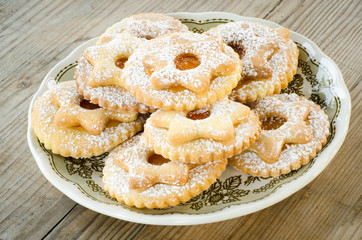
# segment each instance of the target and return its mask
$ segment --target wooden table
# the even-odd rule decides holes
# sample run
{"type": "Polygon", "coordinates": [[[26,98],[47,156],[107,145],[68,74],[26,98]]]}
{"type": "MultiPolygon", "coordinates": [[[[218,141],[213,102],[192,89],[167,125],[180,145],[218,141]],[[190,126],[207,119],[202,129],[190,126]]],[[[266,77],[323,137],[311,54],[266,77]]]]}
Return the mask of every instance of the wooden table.
{"type": "Polygon", "coordinates": [[[0,2],[1,42],[0,79],[1,83],[0,107],[1,111],[0,186],[0,239],[68,239],[72,238],[91,239],[227,239],[362,239],[361,218],[361,157],[361,72],[361,19],[362,5],[361,1],[283,0],[261,1],[250,0],[240,1],[235,0],[171,1],[163,0],[153,1],[137,0],[109,1],[63,0],[55,1],[23,0],[19,1],[5,0],[0,2]],[[342,147],[330,165],[311,183],[297,193],[273,206],[258,212],[231,220],[210,224],[191,226],[156,226],[133,223],[116,219],[91,211],[72,201],[50,184],[40,172],[31,154],[26,141],[27,113],[30,100],[48,71],[82,42],[101,34],[105,28],[125,17],[137,13],[150,11],[166,13],[184,11],[196,12],[211,11],[225,11],[242,15],[267,19],[289,28],[311,39],[329,56],[334,60],[341,69],[352,99],[352,115],[348,135],[342,147]]]}

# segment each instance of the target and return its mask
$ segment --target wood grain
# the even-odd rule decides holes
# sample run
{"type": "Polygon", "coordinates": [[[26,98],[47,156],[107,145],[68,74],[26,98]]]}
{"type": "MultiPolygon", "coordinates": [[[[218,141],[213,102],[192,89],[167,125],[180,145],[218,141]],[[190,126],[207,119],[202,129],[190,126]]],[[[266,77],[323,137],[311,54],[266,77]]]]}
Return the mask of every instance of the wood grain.
{"type": "Polygon", "coordinates": [[[361,100],[361,59],[359,55],[362,46],[361,31],[361,14],[362,6],[360,1],[301,1],[283,0],[267,1],[216,1],[168,1],[164,0],[150,1],[133,0],[115,1],[72,1],[10,0],[0,2],[0,110],[0,145],[0,239],[168,239],[322,239],[362,239],[361,188],[360,180],[361,172],[361,145],[362,133],[360,125],[362,112],[361,100]],[[246,16],[264,18],[278,23],[311,39],[329,56],[337,63],[341,70],[352,99],[352,113],[349,132],[344,144],[330,165],[309,185],[283,201],[266,209],[243,217],[216,223],[192,226],[157,226],[132,223],[112,218],[89,210],[75,203],[52,186],[43,176],[37,167],[26,143],[27,112],[31,97],[36,91],[42,79],[50,69],[81,43],[102,33],[104,28],[131,14],[150,11],[167,13],[185,11],[191,12],[224,11],[246,16]]]}

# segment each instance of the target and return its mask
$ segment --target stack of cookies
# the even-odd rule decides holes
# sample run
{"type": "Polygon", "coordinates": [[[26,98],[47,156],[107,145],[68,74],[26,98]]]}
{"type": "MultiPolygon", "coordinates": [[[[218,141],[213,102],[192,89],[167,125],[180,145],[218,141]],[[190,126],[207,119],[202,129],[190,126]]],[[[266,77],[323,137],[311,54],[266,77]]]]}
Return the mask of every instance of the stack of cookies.
{"type": "Polygon", "coordinates": [[[191,33],[179,20],[162,14],[146,13],[131,16],[108,28],[95,45],[87,48],[79,59],[74,81],[62,83],[47,92],[35,102],[32,117],[33,128],[40,141],[55,153],[76,158],[96,155],[112,150],[106,160],[103,175],[104,186],[111,196],[129,206],[153,208],[163,208],[187,201],[210,187],[222,173],[228,164],[252,176],[275,177],[299,168],[310,161],[325,143],[329,132],[328,118],[318,105],[294,94],[279,94],[282,88],[286,88],[296,72],[298,60],[298,48],[289,37],[289,30],[285,28],[274,29],[254,22],[237,22],[220,25],[202,34],[191,33]]]}

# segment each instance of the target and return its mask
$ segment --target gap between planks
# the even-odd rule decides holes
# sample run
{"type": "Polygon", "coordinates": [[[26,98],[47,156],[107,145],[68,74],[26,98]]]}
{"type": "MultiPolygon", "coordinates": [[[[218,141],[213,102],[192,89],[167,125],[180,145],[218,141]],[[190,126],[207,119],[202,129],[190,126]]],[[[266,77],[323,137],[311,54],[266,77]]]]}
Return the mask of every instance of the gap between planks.
{"type": "Polygon", "coordinates": [[[73,211],[77,205],[80,205],[77,203],[61,218],[45,235],[40,239],[44,240],[58,225],[73,211]]]}

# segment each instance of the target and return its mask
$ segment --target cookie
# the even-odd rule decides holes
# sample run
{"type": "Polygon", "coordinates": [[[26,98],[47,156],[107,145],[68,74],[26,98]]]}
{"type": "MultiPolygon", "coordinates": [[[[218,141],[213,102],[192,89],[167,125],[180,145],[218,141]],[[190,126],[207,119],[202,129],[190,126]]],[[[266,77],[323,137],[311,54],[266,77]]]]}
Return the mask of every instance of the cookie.
{"type": "Polygon", "coordinates": [[[294,170],[298,169],[303,165],[307,163],[313,158],[326,142],[329,134],[329,126],[328,117],[319,106],[303,97],[295,94],[281,94],[265,97],[257,100],[251,104],[254,112],[258,115],[262,122],[262,131],[260,136],[254,144],[240,154],[229,159],[229,163],[236,168],[241,170],[246,173],[255,176],[270,177],[268,176],[276,177],[294,170]]]}
{"type": "Polygon", "coordinates": [[[175,33],[147,41],[140,46],[127,61],[123,70],[123,80],[121,85],[129,91],[141,102],[154,107],[180,111],[185,110],[192,110],[203,107],[220,99],[226,97],[237,84],[241,76],[241,62],[235,52],[229,47],[225,45],[220,37],[216,37],[192,33],[175,33]]]}
{"type": "Polygon", "coordinates": [[[110,27],[101,36],[97,42],[97,44],[102,44],[108,41],[118,34],[123,32],[127,32],[132,35],[136,37],[141,39],[148,40],[168,34],[179,32],[187,32],[189,31],[186,25],[182,24],[179,20],[169,16],[159,13],[140,13],[142,14],[133,15],[124,19],[110,27]]]}
{"type": "Polygon", "coordinates": [[[289,37],[289,29],[285,28],[274,28],[254,22],[239,21],[220,25],[204,33],[211,36],[221,36],[226,44],[232,47],[239,55],[243,63],[242,79],[230,95],[231,100],[243,102],[253,101],[264,96],[280,93],[281,89],[286,88],[289,82],[292,81],[297,69],[299,51],[295,43],[289,37]]]}
{"type": "Polygon", "coordinates": [[[122,87],[116,85],[110,86],[91,87],[89,83],[89,78],[94,68],[88,61],[84,56],[81,56],[78,62],[75,72],[75,76],[77,87],[79,91],[85,98],[93,103],[105,108],[125,112],[136,112],[143,113],[154,112],[156,108],[146,105],[137,101],[135,97],[122,87]]]}
{"type": "Polygon", "coordinates": [[[239,153],[253,143],[260,134],[260,123],[257,116],[245,105],[227,99],[223,99],[215,103],[204,108],[193,111],[175,111],[159,110],[151,115],[145,126],[143,137],[148,145],[158,154],[173,161],[201,163],[227,158],[239,153]]]}
{"type": "Polygon", "coordinates": [[[164,208],[177,205],[181,202],[185,202],[209,188],[223,172],[227,164],[227,160],[223,159],[201,165],[180,163],[170,161],[155,153],[141,141],[139,134],[121,144],[107,157],[103,171],[103,181],[106,191],[109,192],[110,196],[129,206],[134,206],[138,208],[164,208]]]}
{"type": "Polygon", "coordinates": [[[90,75],[88,80],[90,87],[98,87],[103,86],[118,85],[122,75],[122,70],[126,61],[127,61],[130,56],[142,41],[127,32],[123,32],[114,36],[112,40],[101,45],[92,46],[87,48],[84,53],[84,56],[93,67],[92,73],[90,75]]]}
{"type": "Polygon", "coordinates": [[[138,116],[138,113],[125,113],[117,112],[102,108],[85,100],[78,92],[74,81],[70,81],[59,84],[45,93],[35,101],[32,113],[32,126],[36,135],[46,148],[52,150],[52,152],[66,157],[70,156],[75,158],[88,157],[104,153],[143,129],[143,124],[145,120],[145,116],[138,116]]]}

